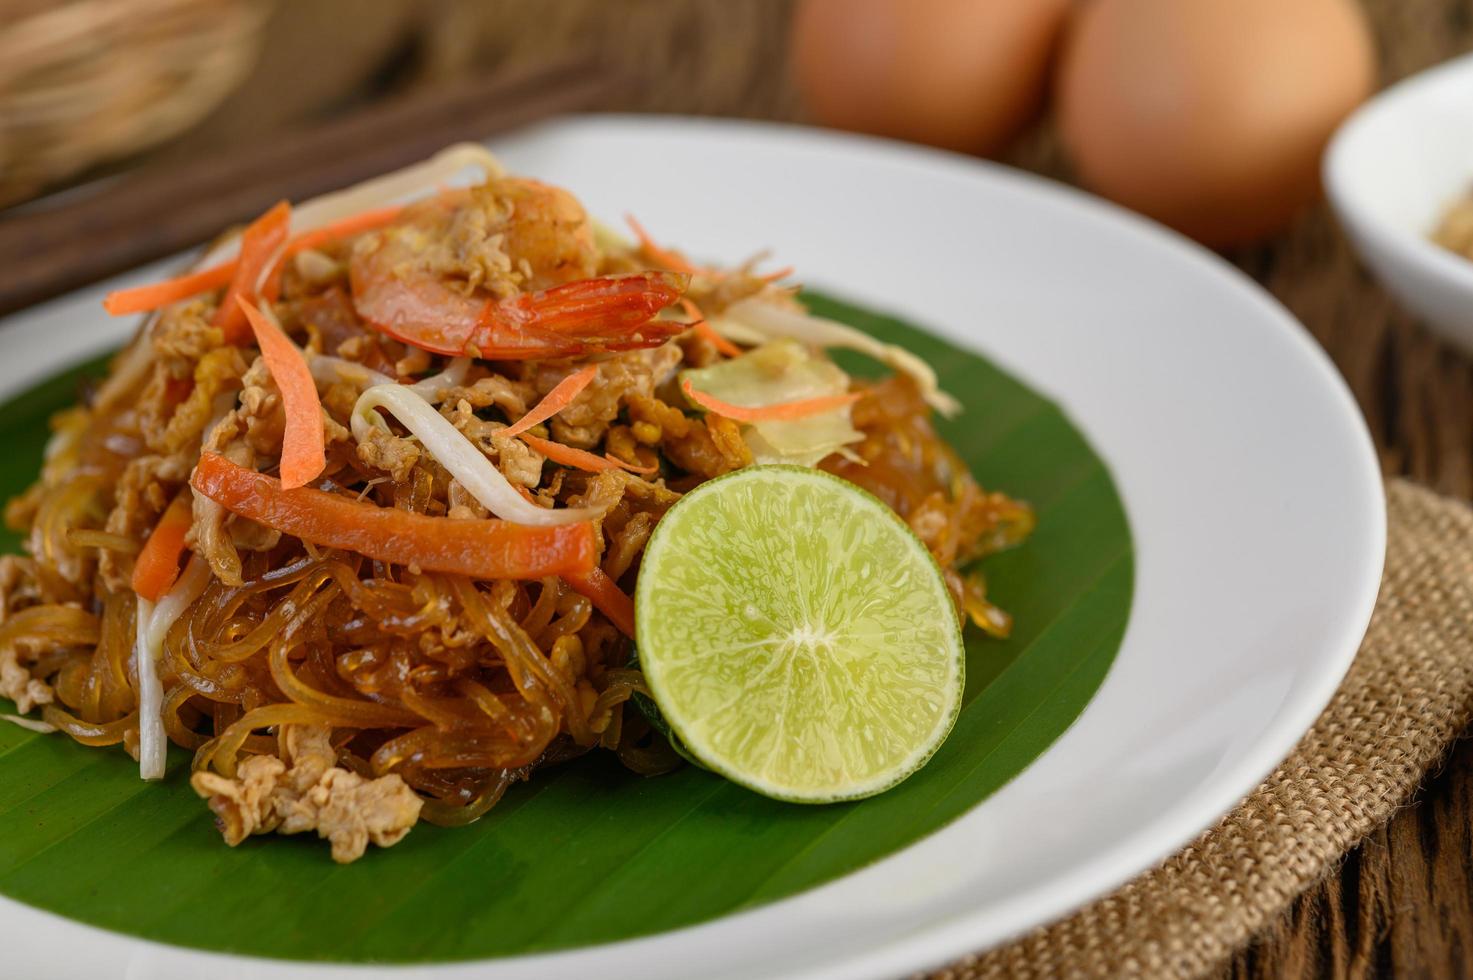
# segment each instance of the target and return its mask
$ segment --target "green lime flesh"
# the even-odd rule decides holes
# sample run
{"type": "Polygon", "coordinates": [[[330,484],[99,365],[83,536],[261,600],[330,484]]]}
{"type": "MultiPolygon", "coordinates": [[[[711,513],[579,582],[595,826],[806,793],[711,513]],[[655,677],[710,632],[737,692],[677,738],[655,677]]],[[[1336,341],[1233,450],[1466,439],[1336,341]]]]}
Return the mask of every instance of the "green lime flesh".
{"type": "Polygon", "coordinates": [[[637,641],[642,669],[661,712],[685,747],[707,767],[764,795],[797,802],[831,802],[871,796],[898,783],[923,765],[949,733],[960,706],[964,680],[964,653],[958,621],[938,565],[908,527],[881,501],[847,481],[813,469],[774,465],[750,467],[703,484],[680,500],[660,521],[643,555],[636,596],[637,641]]]}

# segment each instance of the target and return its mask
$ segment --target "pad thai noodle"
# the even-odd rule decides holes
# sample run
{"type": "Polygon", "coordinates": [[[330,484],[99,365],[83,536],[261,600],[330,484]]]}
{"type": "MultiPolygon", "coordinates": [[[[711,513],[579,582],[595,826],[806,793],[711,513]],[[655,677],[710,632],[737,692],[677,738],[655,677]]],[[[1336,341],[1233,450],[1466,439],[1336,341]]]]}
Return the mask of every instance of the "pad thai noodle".
{"type": "Polygon", "coordinates": [[[7,521],[25,535],[25,555],[0,558],[0,693],[16,703],[15,722],[130,754],[144,779],[162,779],[169,743],[192,753],[191,785],[214,812],[227,844],[267,831],[318,833],[343,863],[401,839],[418,820],[461,826],[488,812],[512,783],[595,748],[640,774],[664,773],[682,761],[630,698],[646,691],[630,643],[641,551],[662,514],[694,486],[735,469],[774,461],[825,468],[871,491],[902,516],[941,565],[959,614],[996,636],[1011,625],[967,567],[975,558],[1022,541],[1034,523],[1027,506],[981,488],[932,426],[932,413],[957,410],[928,367],[910,353],[806,312],[784,270],[699,265],[630,221],[629,237],[593,221],[568,191],[507,173],[483,149],[457,146],[422,165],[294,208],[284,202],[217,244],[188,275],[108,295],[108,312],[144,320],[103,381],[56,419],[38,483],[8,506],[7,521]],[[829,358],[835,348],[851,348],[892,369],[885,381],[857,380],[829,358]]]}

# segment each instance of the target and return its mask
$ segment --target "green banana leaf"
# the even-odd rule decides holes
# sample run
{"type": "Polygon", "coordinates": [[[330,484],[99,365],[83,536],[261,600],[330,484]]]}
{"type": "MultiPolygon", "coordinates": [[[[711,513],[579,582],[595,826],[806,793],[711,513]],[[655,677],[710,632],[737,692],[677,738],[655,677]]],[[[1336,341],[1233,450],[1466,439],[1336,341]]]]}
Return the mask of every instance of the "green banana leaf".
{"type": "MultiPolygon", "coordinates": [[[[815,311],[850,323],[926,357],[967,411],[942,427],[982,482],[1033,502],[1039,527],[1027,545],[984,562],[992,598],[1016,617],[1012,638],[996,642],[969,627],[966,704],[948,741],[925,768],[892,791],[861,802],[816,807],[774,803],[693,766],[653,779],[632,775],[608,753],[595,753],[516,785],[489,815],[466,829],[418,826],[402,843],[345,867],[332,864],[326,844],[309,836],[252,838],[233,850],[222,843],[208,810],[187,786],[188,757],[175,748],[163,784],[144,784],[128,756],[0,724],[0,894],[88,923],[155,941],[285,959],[416,963],[511,955],[618,940],[680,927],[792,895],[894,853],[980,803],[1043,752],[1079,714],[1106,675],[1123,633],[1131,604],[1134,559],[1126,519],[1108,470],[1058,407],[982,359],[898,321],[822,297],[807,296],[815,311]]],[[[0,442],[10,447],[0,466],[0,495],[19,493],[37,474],[48,416],[73,401],[84,378],[102,373],[100,361],[41,384],[0,409],[0,442]]]]}

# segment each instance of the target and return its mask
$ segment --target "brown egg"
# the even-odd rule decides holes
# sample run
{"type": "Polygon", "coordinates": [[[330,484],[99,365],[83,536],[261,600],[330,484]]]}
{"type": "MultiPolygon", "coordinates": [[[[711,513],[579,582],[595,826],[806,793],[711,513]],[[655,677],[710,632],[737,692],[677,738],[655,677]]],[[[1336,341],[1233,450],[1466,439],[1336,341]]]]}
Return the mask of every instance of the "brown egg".
{"type": "Polygon", "coordinates": [[[1100,193],[1214,246],[1248,242],[1278,231],[1319,192],[1319,158],[1337,124],[1372,91],[1375,75],[1374,48],[1365,19],[1354,0],[1086,0],[1073,19],[1059,63],[1057,93],[1061,133],[1083,182],[1100,193]]]}
{"type": "Polygon", "coordinates": [[[920,142],[961,151],[987,154],[1001,149],[1037,112],[1047,83],[1051,56],[1071,0],[801,0],[794,23],[792,59],[796,80],[811,115],[825,125],[920,142]]]}

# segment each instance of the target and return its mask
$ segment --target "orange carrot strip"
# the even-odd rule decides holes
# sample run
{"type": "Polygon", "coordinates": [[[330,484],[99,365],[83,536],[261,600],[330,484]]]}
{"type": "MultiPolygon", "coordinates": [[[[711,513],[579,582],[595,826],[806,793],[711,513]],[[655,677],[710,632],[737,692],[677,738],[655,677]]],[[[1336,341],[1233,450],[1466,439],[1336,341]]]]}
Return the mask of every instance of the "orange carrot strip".
{"type": "Polygon", "coordinates": [[[285,268],[281,258],[284,253],[282,249],[276,249],[269,260],[270,265],[258,281],[257,295],[259,300],[262,304],[274,304],[279,297],[285,268]]]}
{"type": "Polygon", "coordinates": [[[523,433],[519,436],[526,444],[549,459],[560,464],[591,472],[597,472],[620,468],[636,473],[647,475],[658,471],[658,466],[644,466],[632,464],[608,454],[601,456],[579,449],[523,433]]]}
{"type": "Polygon", "coordinates": [[[791,276],[795,270],[793,266],[788,266],[770,273],[765,274],[759,277],[763,282],[772,283],[791,276]]]}
{"type": "Polygon", "coordinates": [[[321,547],[348,550],[385,562],[480,579],[535,579],[555,575],[579,575],[596,566],[596,543],[593,525],[587,521],[550,527],[532,527],[494,519],[452,519],[376,505],[306,487],[284,490],[280,481],[237,464],[218,454],[202,452],[190,481],[195,490],[232,512],[321,547]]]}
{"type": "Polygon", "coordinates": [[[550,418],[571,404],[575,399],[596,377],[598,370],[596,365],[590,364],[563,379],[535,406],[520,419],[501,431],[496,435],[507,437],[515,436],[550,418]]]}
{"type": "Polygon", "coordinates": [[[290,205],[282,200],[245,229],[241,237],[240,253],[233,276],[213,322],[222,329],[225,343],[238,346],[247,340],[250,335],[244,311],[237,299],[251,299],[257,296],[258,284],[274,263],[277,254],[286,241],[291,213],[290,205]]]}
{"type": "Polygon", "coordinates": [[[687,298],[682,297],[680,301],[683,309],[692,320],[690,327],[701,337],[710,343],[721,353],[730,357],[737,357],[742,355],[743,351],[732,342],[718,333],[714,329],[704,317],[695,303],[687,298]]]}
{"type": "Polygon", "coordinates": [[[104,308],[110,315],[119,316],[151,311],[189,298],[195,295],[228,286],[234,276],[235,265],[234,261],[161,282],[108,293],[103,302],[104,308]]]}
{"type": "MultiPolygon", "coordinates": [[[[104,298],[104,307],[109,314],[119,316],[151,311],[209,291],[230,285],[239,266],[236,259],[203,270],[157,283],[111,292],[104,298]]],[[[288,240],[277,265],[283,268],[286,259],[304,250],[317,247],[329,241],[349,237],[388,224],[403,211],[402,205],[367,211],[301,234],[288,240]]],[[[279,278],[280,273],[273,268],[273,277],[279,278]]]]}
{"type": "Polygon", "coordinates": [[[596,565],[591,571],[580,574],[566,574],[562,577],[573,589],[591,600],[594,606],[608,618],[622,633],[632,638],[635,632],[634,602],[596,565]]]}
{"type": "Polygon", "coordinates": [[[243,297],[237,296],[236,301],[254,334],[264,360],[281,394],[286,417],[280,468],[282,486],[286,489],[301,487],[317,477],[326,466],[322,407],[309,366],[301,353],[275,322],[253,306],[243,297]]]}
{"type": "Polygon", "coordinates": [[[348,238],[389,224],[403,212],[404,206],[400,205],[369,210],[328,224],[296,236],[288,240],[270,276],[279,281],[288,260],[296,254],[342,238],[348,238]]]}
{"type": "Polygon", "coordinates": [[[690,325],[692,330],[698,335],[710,343],[721,353],[729,357],[737,357],[742,355],[743,351],[728,339],[722,336],[704,319],[694,321],[690,325]]]}
{"type": "Polygon", "coordinates": [[[708,411],[739,421],[750,422],[777,420],[794,420],[842,408],[862,398],[862,393],[854,393],[797,400],[758,407],[740,406],[725,402],[706,393],[695,390],[689,379],[685,379],[680,387],[691,401],[708,411]]]}
{"type": "Polygon", "coordinates": [[[405,205],[395,205],[365,211],[322,226],[294,237],[287,242],[284,255],[289,257],[305,250],[315,248],[328,242],[353,236],[382,227],[394,221],[404,211],[405,205]]]}
{"type": "Polygon", "coordinates": [[[179,572],[179,561],[185,549],[185,539],[192,523],[192,499],[187,493],[176,497],[166,510],[136,558],[131,583],[133,590],[148,601],[157,602],[172,586],[179,572]]]}
{"type": "Polygon", "coordinates": [[[681,255],[658,245],[639,222],[631,215],[626,215],[626,221],[637,236],[642,250],[653,262],[670,270],[693,275],[700,270],[681,255]]]}

